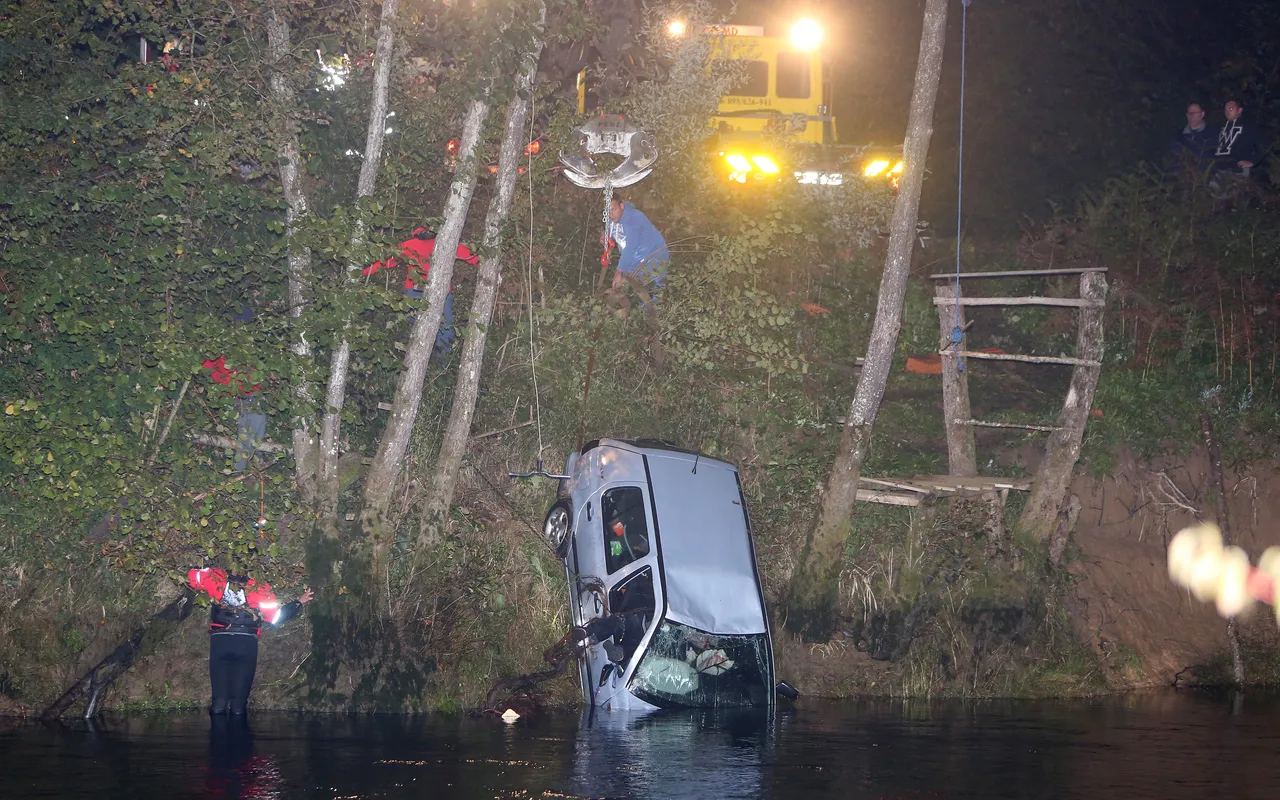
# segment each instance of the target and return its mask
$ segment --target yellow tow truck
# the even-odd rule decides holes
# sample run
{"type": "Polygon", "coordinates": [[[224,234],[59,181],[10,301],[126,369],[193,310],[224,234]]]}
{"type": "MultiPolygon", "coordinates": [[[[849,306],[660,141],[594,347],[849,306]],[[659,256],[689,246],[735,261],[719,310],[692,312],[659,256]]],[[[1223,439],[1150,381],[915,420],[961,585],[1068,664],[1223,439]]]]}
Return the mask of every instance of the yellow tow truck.
{"type": "MultiPolygon", "coordinates": [[[[716,169],[728,181],[743,184],[764,180],[780,180],[789,174],[802,184],[837,185],[856,175],[897,185],[904,167],[901,147],[878,147],[839,144],[832,104],[832,67],[822,54],[823,28],[815,20],[804,18],[795,21],[786,37],[766,35],[763,26],[741,25],[714,26],[708,30],[716,42],[714,57],[746,62],[745,77],[732,93],[723,97],[712,120],[714,130],[710,141],[716,169]],[[781,139],[790,142],[790,147],[779,147],[781,139]]],[[[585,70],[578,78],[579,111],[585,114],[591,103],[585,70]]],[[[666,35],[677,38],[687,35],[686,23],[676,18],[667,24],[666,35]]]]}

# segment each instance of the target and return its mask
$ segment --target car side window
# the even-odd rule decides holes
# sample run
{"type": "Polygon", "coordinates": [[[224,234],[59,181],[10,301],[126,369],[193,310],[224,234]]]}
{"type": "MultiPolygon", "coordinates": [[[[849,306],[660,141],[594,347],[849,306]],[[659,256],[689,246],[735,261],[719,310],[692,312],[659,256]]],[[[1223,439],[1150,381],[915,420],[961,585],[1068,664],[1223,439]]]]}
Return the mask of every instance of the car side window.
{"type": "Polygon", "coordinates": [[[618,487],[606,491],[601,500],[601,508],[607,572],[611,574],[648,554],[651,546],[644,513],[644,493],[640,487],[618,487]]]}

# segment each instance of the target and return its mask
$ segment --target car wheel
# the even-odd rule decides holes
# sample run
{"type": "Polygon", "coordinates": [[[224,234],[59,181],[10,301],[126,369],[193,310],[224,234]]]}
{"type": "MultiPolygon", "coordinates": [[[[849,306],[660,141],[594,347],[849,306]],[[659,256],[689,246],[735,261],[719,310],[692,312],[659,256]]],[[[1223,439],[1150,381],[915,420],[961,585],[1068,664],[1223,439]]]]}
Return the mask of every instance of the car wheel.
{"type": "Polygon", "coordinates": [[[548,513],[544,525],[544,536],[559,558],[565,558],[568,554],[572,521],[571,507],[569,501],[561,501],[554,504],[548,513]]]}

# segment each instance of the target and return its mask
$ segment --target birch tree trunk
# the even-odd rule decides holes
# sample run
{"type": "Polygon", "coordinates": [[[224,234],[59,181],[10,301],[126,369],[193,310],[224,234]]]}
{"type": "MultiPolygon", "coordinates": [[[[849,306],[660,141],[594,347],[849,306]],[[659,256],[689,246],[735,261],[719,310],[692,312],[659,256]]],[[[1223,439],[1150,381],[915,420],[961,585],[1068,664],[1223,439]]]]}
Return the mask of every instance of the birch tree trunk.
{"type": "MultiPolygon", "coordinates": [[[[383,0],[379,32],[375,52],[375,71],[372,97],[370,101],[366,142],[357,187],[356,202],[373,195],[381,166],[381,157],[385,139],[389,84],[394,53],[395,29],[399,0],[383,0]]],[[[339,489],[338,456],[341,419],[350,362],[350,344],[345,334],[331,356],[319,450],[320,510],[323,516],[332,517],[336,512],[339,489]]],[[[357,209],[357,220],[352,239],[353,249],[362,242],[364,230],[362,217],[357,209]]]]}
{"type": "Polygon", "coordinates": [[[860,471],[869,447],[872,427],[884,394],[899,332],[917,225],[919,202],[931,135],[945,41],[947,0],[927,0],[917,69],[904,148],[905,171],[892,216],[890,242],[867,354],[833,466],[824,491],[817,525],[808,536],[785,603],[786,627],[811,642],[828,640],[835,626],[835,605],[843,548],[851,527],[860,471]]]}
{"type": "Polygon", "coordinates": [[[299,226],[310,211],[300,172],[302,163],[296,117],[298,106],[296,92],[283,66],[291,51],[289,24],[277,3],[272,3],[266,22],[272,69],[269,85],[270,97],[277,113],[276,146],[280,155],[280,181],[287,205],[286,218],[288,277],[286,298],[294,336],[290,349],[298,361],[293,390],[296,401],[301,409],[293,421],[292,450],[295,462],[295,478],[302,497],[310,502],[316,499],[316,439],[314,430],[312,386],[306,376],[312,357],[312,350],[301,321],[308,291],[311,268],[311,250],[296,241],[299,226]]]}
{"type": "Polygon", "coordinates": [[[426,310],[419,314],[410,336],[404,361],[405,368],[399,379],[388,421],[376,455],[366,474],[362,518],[364,530],[374,538],[375,574],[381,569],[388,524],[387,515],[396,480],[408,447],[419,408],[428,365],[442,317],[445,300],[450,288],[456,253],[477,180],[477,164],[476,153],[489,107],[486,94],[484,98],[473,100],[465,117],[454,180],[446,204],[443,224],[437,235],[429,269],[426,310]]]}
{"type": "Polygon", "coordinates": [[[514,196],[520,160],[527,137],[526,129],[538,60],[542,49],[541,26],[538,37],[526,58],[526,69],[517,86],[517,92],[508,106],[498,162],[497,192],[486,215],[480,268],[449,418],[433,474],[418,543],[420,547],[430,546],[439,539],[452,498],[471,429],[482,369],[488,328],[494,309],[501,279],[503,232],[514,196]]]}
{"type": "Polygon", "coordinates": [[[1068,392],[1056,422],[1057,430],[1050,434],[1045,446],[1045,455],[1035,473],[1030,496],[1019,520],[1020,528],[1040,540],[1048,539],[1054,529],[1060,508],[1066,499],[1074,468],[1079,459],[1084,435],[1100,373],[1100,364],[1104,351],[1104,307],[1108,287],[1103,273],[1083,273],[1081,277],[1081,297],[1096,304],[1079,308],[1076,357],[1087,362],[1074,366],[1068,392]]]}

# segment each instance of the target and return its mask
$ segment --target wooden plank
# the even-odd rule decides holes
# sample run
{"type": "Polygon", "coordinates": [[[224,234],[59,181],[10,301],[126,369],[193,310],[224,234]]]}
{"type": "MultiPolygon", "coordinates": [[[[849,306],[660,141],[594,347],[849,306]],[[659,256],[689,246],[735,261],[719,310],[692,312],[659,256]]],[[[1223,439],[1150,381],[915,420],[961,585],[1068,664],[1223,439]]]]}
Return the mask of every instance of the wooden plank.
{"type": "Polygon", "coordinates": [[[924,493],[928,493],[928,488],[912,483],[905,479],[889,480],[885,479],[871,478],[864,476],[859,476],[859,481],[875,485],[915,492],[924,493]]]}
{"type": "Polygon", "coordinates": [[[393,405],[389,403],[383,402],[379,402],[377,405],[377,409],[385,411],[390,411],[393,409],[393,405]]]}
{"type": "MultiPolygon", "coordinates": [[[[1107,273],[1107,268],[1101,267],[1085,267],[1083,268],[1059,268],[1039,270],[1023,270],[963,273],[958,276],[962,279],[979,278],[1003,278],[1044,276],[1077,274],[1099,272],[1107,273]]],[[[931,280],[953,280],[957,277],[955,273],[941,273],[929,275],[931,280]]]]}
{"type": "Polygon", "coordinates": [[[962,351],[942,350],[938,353],[943,356],[1004,361],[1012,361],[1030,363],[1057,364],[1065,365],[1099,367],[1101,362],[1062,356],[1035,356],[1015,354],[995,353],[989,353],[978,351],[962,351]]]}
{"type": "Polygon", "coordinates": [[[1033,481],[1029,478],[1010,478],[983,476],[971,477],[947,475],[937,475],[933,476],[915,476],[911,480],[926,485],[931,485],[940,490],[958,490],[981,491],[997,489],[1009,489],[1025,491],[1030,489],[1033,481]]]}
{"type": "MultiPolygon", "coordinates": [[[[962,297],[958,298],[961,306],[1016,306],[1039,305],[1060,307],[1099,308],[1105,305],[1105,301],[1083,298],[1067,298],[1032,296],[1010,297],[962,297]]],[[[934,304],[940,306],[954,306],[957,298],[951,297],[934,297],[934,304]]]]}
{"type": "Polygon", "coordinates": [[[863,489],[857,489],[857,500],[865,502],[893,505],[915,507],[919,505],[923,496],[918,494],[907,495],[903,494],[863,489]]]}
{"type": "Polygon", "coordinates": [[[1022,429],[1026,430],[1048,432],[1060,431],[1060,427],[1049,426],[994,422],[989,422],[970,419],[960,420],[958,419],[953,421],[954,425],[1000,428],[1022,429]]]}

